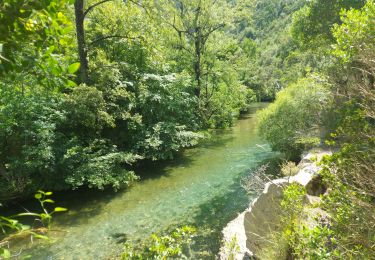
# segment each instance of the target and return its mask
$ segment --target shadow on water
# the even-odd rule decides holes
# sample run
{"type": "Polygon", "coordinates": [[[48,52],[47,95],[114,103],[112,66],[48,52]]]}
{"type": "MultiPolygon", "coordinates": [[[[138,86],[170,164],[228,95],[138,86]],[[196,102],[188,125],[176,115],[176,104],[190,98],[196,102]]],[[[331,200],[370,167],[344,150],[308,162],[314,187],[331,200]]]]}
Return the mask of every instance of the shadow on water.
{"type": "Polygon", "coordinates": [[[268,164],[269,166],[266,173],[271,179],[278,175],[281,161],[281,160],[278,156],[273,158],[265,159],[256,166],[246,171],[246,173],[239,176],[235,179],[233,184],[225,190],[225,193],[216,196],[210,200],[200,205],[198,213],[194,218],[193,225],[198,226],[198,234],[195,238],[192,250],[198,254],[199,259],[215,259],[219,252],[219,250],[222,245],[222,230],[230,221],[234,219],[249,206],[250,202],[257,196],[248,194],[241,186],[241,179],[250,174],[260,166],[268,164]]]}
{"type": "Polygon", "coordinates": [[[224,135],[225,133],[229,133],[232,130],[228,129],[220,129],[213,132],[210,138],[202,141],[196,147],[188,148],[174,154],[174,158],[170,160],[158,161],[144,160],[139,163],[134,170],[139,177],[141,178],[141,182],[147,180],[152,179],[156,179],[169,176],[169,169],[183,167],[187,168],[191,166],[197,158],[198,158],[209,149],[213,149],[225,146],[227,142],[228,143],[235,139],[233,136],[224,135]]]}
{"type": "Polygon", "coordinates": [[[240,186],[240,177],[235,183],[228,188],[225,194],[220,194],[209,201],[199,206],[199,213],[195,216],[194,221],[195,224],[198,228],[198,234],[192,247],[193,251],[198,252],[198,257],[206,259],[214,259],[219,250],[221,242],[221,231],[225,226],[229,222],[237,216],[239,212],[245,210],[251,199],[246,194],[246,193],[240,186]]]}
{"type": "MultiPolygon", "coordinates": [[[[102,207],[106,205],[116,194],[112,191],[102,191],[86,189],[79,189],[81,190],[69,191],[64,191],[54,192],[51,198],[56,202],[53,204],[47,204],[46,207],[49,212],[53,212],[54,206],[63,207],[68,209],[68,211],[61,214],[58,213],[53,216],[53,223],[63,226],[68,226],[81,225],[87,223],[90,218],[101,213],[102,211],[102,207]]],[[[1,214],[8,216],[16,215],[20,213],[29,212],[41,213],[43,210],[36,199],[30,199],[25,201],[13,203],[7,206],[1,214]]],[[[20,219],[22,223],[33,226],[34,222],[35,222],[34,217],[25,216],[20,219]]]]}
{"type": "MultiPolygon", "coordinates": [[[[196,147],[184,150],[186,151],[176,153],[173,160],[155,161],[142,161],[134,170],[139,177],[140,175],[140,181],[127,188],[116,191],[109,189],[103,191],[97,189],[81,188],[76,190],[66,191],[55,191],[52,197],[57,204],[53,205],[70,209],[67,213],[61,214],[54,218],[54,223],[63,226],[68,226],[81,225],[87,223],[89,219],[102,213],[102,208],[115,198],[125,192],[129,192],[134,186],[139,184],[144,181],[152,179],[156,179],[169,176],[169,168],[188,167],[203,153],[205,149],[213,149],[220,147],[234,139],[229,136],[221,137],[216,131],[224,132],[229,130],[216,130],[214,137],[204,141],[196,147]]],[[[42,210],[38,202],[33,198],[27,200],[13,203],[2,209],[2,214],[9,216],[28,211],[33,212],[41,212],[42,210]]],[[[25,218],[23,222],[26,224],[32,224],[33,219],[25,218]]]]}
{"type": "MultiPolygon", "coordinates": [[[[90,256],[99,259],[107,259],[111,255],[117,255],[124,241],[144,238],[149,233],[165,230],[169,226],[190,224],[198,228],[199,233],[195,240],[193,247],[194,252],[201,252],[197,257],[201,259],[213,259],[220,247],[221,231],[225,225],[247,207],[251,198],[246,193],[240,185],[241,178],[251,172],[250,168],[263,163],[263,159],[275,156],[264,143],[260,141],[254,129],[256,122],[253,115],[242,115],[235,128],[211,131],[211,138],[202,142],[196,147],[177,153],[174,159],[160,162],[142,161],[135,168],[136,173],[141,176],[141,181],[128,188],[117,192],[82,189],[76,191],[58,192],[53,195],[56,205],[68,208],[69,212],[54,217],[54,225],[60,229],[69,231],[62,235],[56,235],[56,242],[43,244],[30,251],[37,259],[60,259],[65,258],[72,259],[90,256]],[[258,143],[263,144],[257,148],[258,143]]],[[[259,105],[253,108],[250,113],[258,109],[259,105]]],[[[22,207],[17,208],[23,211],[22,207]]]]}

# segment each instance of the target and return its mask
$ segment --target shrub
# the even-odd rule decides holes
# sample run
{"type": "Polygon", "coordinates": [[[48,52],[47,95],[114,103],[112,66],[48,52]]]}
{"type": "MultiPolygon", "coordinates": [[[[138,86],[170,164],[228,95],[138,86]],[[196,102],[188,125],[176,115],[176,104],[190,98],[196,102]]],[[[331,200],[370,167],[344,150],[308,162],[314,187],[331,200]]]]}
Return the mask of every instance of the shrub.
{"type": "Polygon", "coordinates": [[[147,242],[143,245],[140,245],[137,247],[132,246],[130,243],[126,242],[124,247],[124,251],[122,255],[122,259],[125,260],[132,259],[136,260],[149,259],[157,259],[164,260],[174,258],[181,259],[185,259],[186,257],[183,252],[184,247],[189,247],[192,242],[192,238],[196,232],[196,228],[188,226],[183,226],[185,227],[178,228],[166,235],[161,236],[153,234],[147,242]]]}
{"type": "Polygon", "coordinates": [[[296,160],[302,151],[308,147],[314,145],[319,144],[323,134],[320,128],[323,124],[325,112],[330,109],[332,99],[328,85],[325,79],[316,75],[309,76],[311,77],[300,79],[299,81],[278,93],[276,101],[267,108],[260,112],[260,122],[259,127],[260,133],[271,145],[274,150],[284,152],[288,158],[296,160]]]}
{"type": "Polygon", "coordinates": [[[287,161],[281,165],[281,171],[282,175],[286,177],[290,177],[296,175],[298,173],[299,169],[295,162],[287,161]]]}

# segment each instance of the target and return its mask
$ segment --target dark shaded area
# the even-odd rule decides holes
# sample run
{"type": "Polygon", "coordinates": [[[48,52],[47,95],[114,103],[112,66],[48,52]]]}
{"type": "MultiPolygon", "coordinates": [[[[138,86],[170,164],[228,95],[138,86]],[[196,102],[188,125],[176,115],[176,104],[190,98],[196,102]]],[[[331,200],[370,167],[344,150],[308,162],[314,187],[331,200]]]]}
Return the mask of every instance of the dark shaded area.
{"type": "MultiPolygon", "coordinates": [[[[192,247],[193,251],[198,252],[199,258],[202,259],[216,259],[216,255],[217,255],[221,246],[222,234],[222,230],[229,222],[235,218],[248,207],[250,202],[256,197],[254,196],[249,196],[240,184],[241,179],[249,173],[253,172],[258,167],[254,167],[238,177],[233,184],[227,189],[225,194],[222,194],[199,206],[199,214],[196,215],[192,224],[197,226],[198,230],[198,235],[194,238],[194,243],[192,247]]],[[[267,171],[267,175],[270,175],[271,179],[279,173],[279,171],[281,160],[277,157],[273,158],[267,159],[258,164],[258,166],[266,164],[270,166],[267,171]]]]}
{"type": "Polygon", "coordinates": [[[323,178],[321,175],[317,175],[313,177],[313,178],[308,184],[306,187],[306,191],[308,195],[317,196],[323,195],[327,191],[327,187],[324,183],[323,178]]]}

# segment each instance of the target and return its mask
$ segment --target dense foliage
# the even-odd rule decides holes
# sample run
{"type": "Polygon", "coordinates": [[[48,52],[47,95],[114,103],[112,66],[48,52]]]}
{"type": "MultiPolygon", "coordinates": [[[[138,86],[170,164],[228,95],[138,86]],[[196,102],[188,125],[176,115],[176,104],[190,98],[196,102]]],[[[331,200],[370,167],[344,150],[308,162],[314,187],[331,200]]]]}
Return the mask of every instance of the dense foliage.
{"type": "Polygon", "coordinates": [[[240,112],[247,109],[249,103],[254,101],[255,94],[243,78],[245,73],[242,66],[250,61],[252,54],[252,46],[243,42],[236,33],[249,15],[249,1],[216,1],[212,3],[203,1],[119,1],[48,0],[44,1],[4,0],[0,5],[0,121],[0,201],[30,195],[38,189],[72,189],[84,186],[102,189],[108,186],[118,189],[128,185],[137,178],[132,166],[141,160],[160,160],[172,158],[177,151],[197,144],[204,136],[201,132],[210,127],[229,127],[240,112]]]}
{"type": "Polygon", "coordinates": [[[278,93],[276,101],[265,110],[260,113],[260,117],[261,123],[259,127],[262,134],[270,143],[273,149],[286,153],[288,157],[294,159],[298,158],[302,151],[312,146],[319,145],[321,137],[323,137],[322,129],[324,122],[325,111],[330,110],[332,99],[325,79],[315,75],[311,75],[310,77],[301,79],[278,93]]]}
{"type": "MultiPolygon", "coordinates": [[[[373,0],[235,0],[219,0],[213,1],[191,0],[126,1],[118,0],[2,0],[0,8],[0,202],[29,196],[39,190],[59,190],[86,187],[101,189],[111,187],[116,190],[129,185],[138,178],[134,166],[144,160],[171,160],[178,151],[195,145],[205,136],[204,131],[210,128],[231,126],[237,116],[248,108],[249,103],[258,100],[277,100],[261,113],[260,131],[274,149],[297,161],[302,151],[313,146],[331,146],[335,153],[324,159],[322,175],[328,189],[319,206],[330,215],[329,226],[321,224],[312,229],[299,226],[299,218],[303,215],[300,206],[304,191],[296,186],[287,191],[283,207],[292,218],[286,224],[284,240],[294,258],[331,259],[369,259],[374,256],[375,170],[375,64],[375,4],[373,0]]],[[[152,238],[153,246],[146,252],[129,247],[127,252],[139,258],[182,256],[182,242],[192,234],[189,230],[180,230],[171,235],[152,238]]],[[[1,218],[0,225],[18,225],[10,219],[1,218]]]]}
{"type": "MultiPolygon", "coordinates": [[[[297,259],[372,259],[375,253],[374,215],[375,209],[374,198],[375,126],[374,122],[375,108],[375,79],[374,50],[375,2],[370,1],[312,1],[294,14],[291,33],[300,50],[312,53],[321,61],[314,69],[327,79],[327,84],[318,84],[321,89],[321,98],[314,100],[314,85],[309,85],[309,91],[303,91],[304,83],[311,78],[300,79],[280,93],[275,103],[263,115],[261,126],[264,135],[271,143],[275,149],[288,153],[295,150],[296,138],[310,138],[311,125],[316,125],[320,131],[330,135],[320,135],[319,142],[323,142],[336,152],[331,156],[327,156],[322,163],[323,169],[321,174],[328,189],[319,206],[329,216],[328,223],[319,223],[313,228],[300,223],[307,216],[301,212],[289,221],[285,221],[287,234],[283,234],[283,240],[290,249],[291,254],[297,259]],[[285,93],[293,93],[296,89],[302,93],[302,97],[297,97],[290,94],[287,98],[285,93]],[[312,114],[305,114],[307,110],[312,114]],[[326,100],[331,100],[327,105],[326,100]]],[[[304,204],[286,193],[286,197],[293,201],[288,208],[297,208],[304,204]]]]}

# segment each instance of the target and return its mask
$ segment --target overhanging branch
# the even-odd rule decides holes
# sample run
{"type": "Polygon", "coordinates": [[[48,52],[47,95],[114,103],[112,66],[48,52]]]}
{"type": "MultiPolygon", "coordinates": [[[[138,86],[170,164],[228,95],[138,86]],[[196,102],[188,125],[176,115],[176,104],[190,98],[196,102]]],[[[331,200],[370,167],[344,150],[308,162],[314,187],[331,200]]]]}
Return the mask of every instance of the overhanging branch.
{"type": "Polygon", "coordinates": [[[85,18],[86,16],[91,10],[100,5],[110,1],[114,1],[112,0],[103,0],[101,1],[100,1],[88,7],[85,11],[83,15],[85,18]]]}

